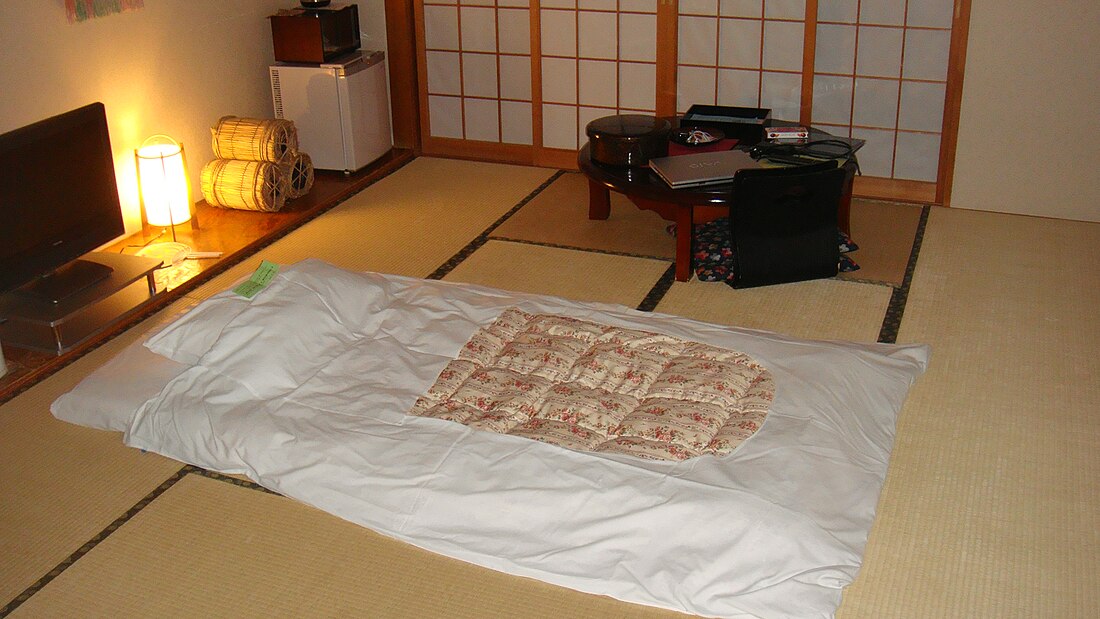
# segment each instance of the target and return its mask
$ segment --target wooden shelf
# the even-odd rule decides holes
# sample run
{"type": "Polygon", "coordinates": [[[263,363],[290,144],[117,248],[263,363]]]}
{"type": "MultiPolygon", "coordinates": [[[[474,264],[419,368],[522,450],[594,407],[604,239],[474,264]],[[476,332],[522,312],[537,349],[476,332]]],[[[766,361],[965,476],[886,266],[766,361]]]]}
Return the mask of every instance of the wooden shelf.
{"type": "Polygon", "coordinates": [[[82,257],[83,264],[105,265],[109,270],[107,276],[56,302],[43,298],[30,297],[17,293],[10,293],[0,296],[0,315],[7,320],[0,324],[0,340],[11,347],[26,348],[54,354],[62,354],[78,346],[83,340],[96,334],[120,318],[137,309],[155,293],[153,274],[162,265],[161,260],[145,257],[124,255],[112,252],[93,252],[82,257]]]}
{"type": "MultiPolygon", "coordinates": [[[[223,252],[220,258],[185,261],[186,268],[167,269],[177,271],[167,277],[158,277],[158,293],[140,305],[140,309],[121,317],[99,333],[61,356],[2,343],[9,373],[0,378],[0,404],[10,399],[183,296],[198,286],[250,256],[273,241],[328,210],[372,183],[411,161],[415,156],[412,150],[394,149],[358,173],[348,175],[338,172],[316,171],[314,184],[309,193],[290,202],[279,212],[270,213],[216,208],[200,202],[196,205],[197,230],[185,223],[176,227],[177,241],[190,245],[195,251],[223,252]]],[[[148,227],[101,251],[132,254],[147,243],[172,240],[171,233],[160,228],[148,227]]]]}

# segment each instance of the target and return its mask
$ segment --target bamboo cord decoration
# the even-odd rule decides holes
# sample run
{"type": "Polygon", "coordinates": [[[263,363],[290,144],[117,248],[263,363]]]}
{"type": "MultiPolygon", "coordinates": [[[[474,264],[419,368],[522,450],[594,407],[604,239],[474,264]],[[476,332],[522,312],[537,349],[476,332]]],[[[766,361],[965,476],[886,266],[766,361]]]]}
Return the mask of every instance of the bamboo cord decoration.
{"type": "Polygon", "coordinates": [[[308,193],[314,182],[314,170],[311,159],[308,155],[300,151],[295,151],[281,166],[283,174],[286,178],[287,184],[287,200],[300,197],[308,193]]]}
{"type": "Polygon", "coordinates": [[[282,163],[297,151],[297,132],[292,121],[279,119],[256,119],[227,116],[220,119],[212,130],[212,147],[215,158],[282,163]]]}
{"type": "Polygon", "coordinates": [[[201,173],[201,187],[204,198],[208,204],[229,208],[273,212],[279,210],[284,206],[287,194],[287,178],[278,165],[268,162],[215,159],[204,166],[201,173]]]}

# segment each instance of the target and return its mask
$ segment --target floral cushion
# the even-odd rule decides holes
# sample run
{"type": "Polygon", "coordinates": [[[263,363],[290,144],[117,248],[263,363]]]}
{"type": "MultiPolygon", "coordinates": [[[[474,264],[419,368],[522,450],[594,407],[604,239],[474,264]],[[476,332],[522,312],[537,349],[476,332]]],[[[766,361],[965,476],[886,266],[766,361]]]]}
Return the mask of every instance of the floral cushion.
{"type": "Polygon", "coordinates": [[[775,394],[771,373],[746,354],[669,336],[559,316],[531,314],[510,307],[491,325],[476,332],[423,396],[419,398],[409,414],[453,421],[478,429],[520,436],[576,450],[626,454],[650,459],[681,460],[708,454],[720,456],[730,452],[761,428],[775,394]]]}
{"type": "MultiPolygon", "coordinates": [[[[720,218],[710,222],[694,226],[694,235],[693,244],[694,250],[693,261],[697,277],[700,281],[732,283],[734,278],[733,270],[734,266],[732,243],[728,218],[720,218]]],[[[859,250],[858,246],[847,234],[837,230],[838,246],[840,253],[839,272],[850,272],[859,270],[859,266],[847,253],[859,250]]],[[[675,234],[675,224],[669,226],[669,234],[675,234]]]]}

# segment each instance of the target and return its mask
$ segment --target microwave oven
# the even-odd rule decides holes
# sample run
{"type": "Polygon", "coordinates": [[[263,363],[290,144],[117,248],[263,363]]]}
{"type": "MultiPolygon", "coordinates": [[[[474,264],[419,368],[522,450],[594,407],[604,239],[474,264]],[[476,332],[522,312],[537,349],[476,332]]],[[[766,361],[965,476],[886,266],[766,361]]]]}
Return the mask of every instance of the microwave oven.
{"type": "Polygon", "coordinates": [[[361,44],[357,4],[338,5],[334,4],[326,8],[312,9],[299,8],[282,10],[270,17],[275,60],[280,62],[303,63],[324,63],[359,49],[361,44]]]}

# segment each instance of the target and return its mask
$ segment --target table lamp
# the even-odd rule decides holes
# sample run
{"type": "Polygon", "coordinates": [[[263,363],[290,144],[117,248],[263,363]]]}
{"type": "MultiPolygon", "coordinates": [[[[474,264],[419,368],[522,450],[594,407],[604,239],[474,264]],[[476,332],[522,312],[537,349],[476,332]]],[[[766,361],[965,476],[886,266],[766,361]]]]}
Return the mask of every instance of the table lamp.
{"type": "Polygon", "coordinates": [[[193,214],[183,145],[166,135],[154,135],[145,140],[135,152],[138,175],[139,191],[145,222],[155,226],[165,226],[171,229],[173,242],[177,244],[172,251],[166,247],[164,252],[155,251],[155,244],[142,249],[144,255],[165,254],[168,262],[175,263],[190,253],[190,248],[178,243],[175,226],[191,220],[193,214]]]}

